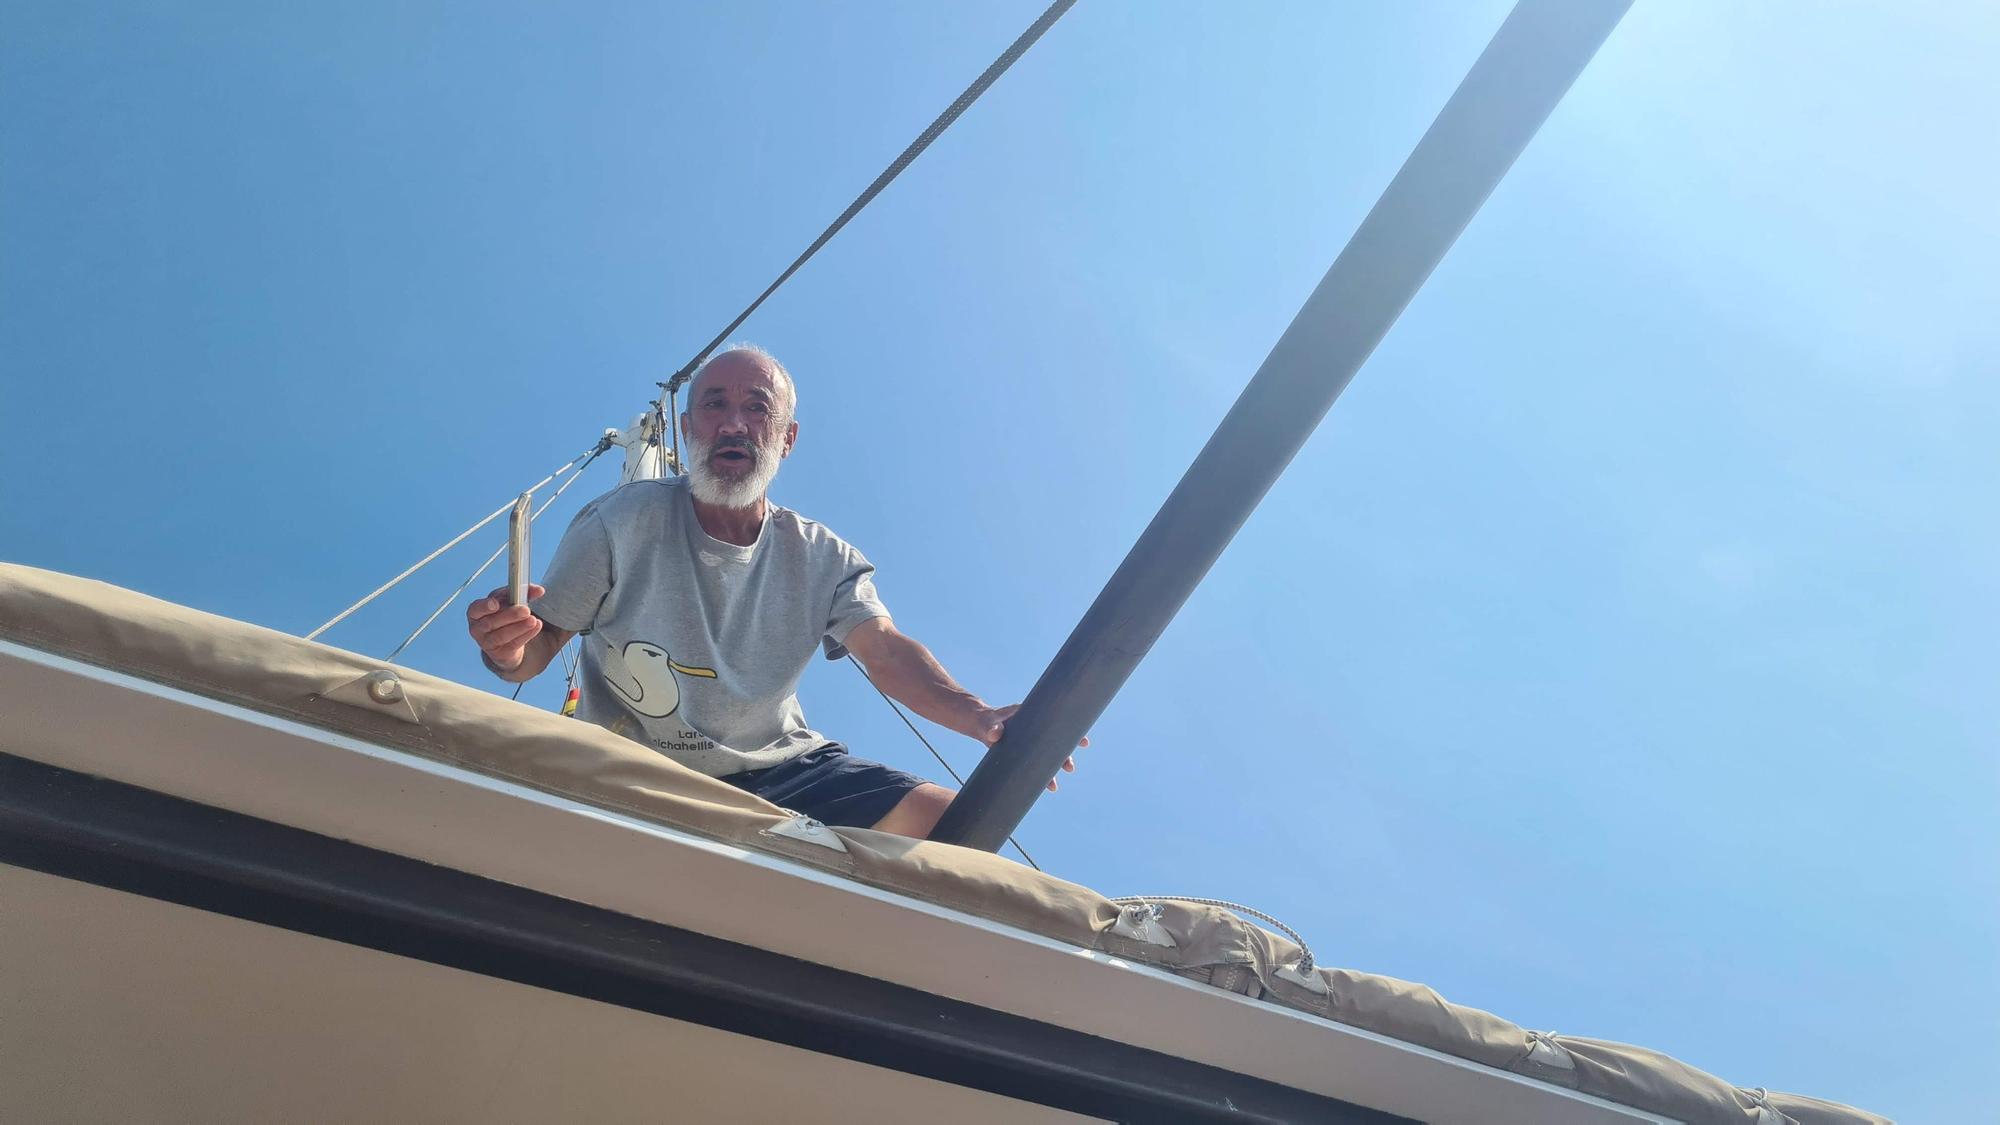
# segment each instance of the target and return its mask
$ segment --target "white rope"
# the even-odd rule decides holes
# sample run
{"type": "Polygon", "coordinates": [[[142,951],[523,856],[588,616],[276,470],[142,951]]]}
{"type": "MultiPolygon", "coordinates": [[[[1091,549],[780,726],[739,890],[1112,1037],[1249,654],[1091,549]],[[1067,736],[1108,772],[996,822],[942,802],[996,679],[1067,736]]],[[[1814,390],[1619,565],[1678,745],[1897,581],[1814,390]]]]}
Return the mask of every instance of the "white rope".
{"type": "MultiPolygon", "coordinates": [[[[392,661],[423,633],[469,587],[504,555],[508,548],[504,545],[497,550],[455,590],[409,635],[383,659],[392,661]]],[[[601,448],[591,452],[576,469],[530,516],[531,524],[573,484],[583,475],[584,471],[601,452],[601,448]]]]}
{"type": "MultiPolygon", "coordinates": [[[[356,603],[306,635],[305,639],[313,640],[422,568],[513,508],[515,500],[511,498],[490,514],[356,603]]],[[[588,455],[588,451],[575,457],[526,490],[530,493],[545,485],[588,455]]]]}
{"type": "Polygon", "coordinates": [[[1139,904],[1150,905],[1157,902],[1172,901],[1218,907],[1271,924],[1295,942],[1301,949],[1301,961],[1297,967],[1300,972],[1310,972],[1315,963],[1314,956],[1303,936],[1280,920],[1254,908],[1226,900],[1185,896],[1145,895],[1141,896],[1125,896],[1109,899],[1114,904],[1139,904]]]}

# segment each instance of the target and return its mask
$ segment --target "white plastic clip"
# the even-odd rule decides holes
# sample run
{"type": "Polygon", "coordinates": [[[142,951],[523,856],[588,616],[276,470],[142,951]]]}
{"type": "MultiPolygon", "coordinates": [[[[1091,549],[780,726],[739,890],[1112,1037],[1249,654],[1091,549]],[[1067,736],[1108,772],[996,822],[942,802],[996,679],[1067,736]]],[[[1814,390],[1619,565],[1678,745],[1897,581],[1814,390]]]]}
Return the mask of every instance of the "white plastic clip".
{"type": "Polygon", "coordinates": [[[787,810],[788,818],[773,827],[763,830],[762,834],[782,837],[814,844],[845,854],[848,849],[843,839],[822,823],[810,817],[787,810]]]}
{"type": "Polygon", "coordinates": [[[1756,1112],[1753,1121],[1758,1125],[1793,1125],[1793,1120],[1771,1105],[1768,1099],[1768,1089],[1760,1088],[1738,1088],[1740,1092],[1747,1096],[1756,1112]]]}
{"type": "Polygon", "coordinates": [[[1527,1061],[1548,1069],[1575,1071],[1575,1061],[1571,1053],[1557,1041],[1555,1032],[1527,1031],[1530,1043],[1527,1061]]]}
{"type": "Polygon", "coordinates": [[[1159,922],[1165,911],[1160,905],[1136,902],[1122,906],[1118,916],[1112,927],[1112,932],[1128,938],[1148,944],[1169,948],[1177,947],[1175,939],[1159,922]]]}
{"type": "Polygon", "coordinates": [[[1273,974],[1276,978],[1301,987],[1315,994],[1323,996],[1330,995],[1330,987],[1324,978],[1316,972],[1309,971],[1301,964],[1293,964],[1280,967],[1273,974]]]}

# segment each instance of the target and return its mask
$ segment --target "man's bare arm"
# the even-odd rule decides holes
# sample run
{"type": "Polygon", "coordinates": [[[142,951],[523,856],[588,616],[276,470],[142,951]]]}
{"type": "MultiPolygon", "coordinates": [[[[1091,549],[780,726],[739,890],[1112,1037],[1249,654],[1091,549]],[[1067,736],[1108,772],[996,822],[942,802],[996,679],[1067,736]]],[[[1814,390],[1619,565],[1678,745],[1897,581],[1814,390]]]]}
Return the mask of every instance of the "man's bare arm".
{"type": "Polygon", "coordinates": [[[1004,720],[980,698],[957,683],[924,645],[899,631],[888,617],[877,617],[856,626],[847,636],[845,646],[860,660],[879,689],[925,718],[946,728],[990,744],[995,739],[1004,720]]]}
{"type": "MultiPolygon", "coordinates": [[[[923,644],[897,630],[889,618],[874,618],[855,627],[848,635],[844,645],[861,661],[880,690],[933,722],[991,746],[1001,738],[1006,720],[1019,708],[1016,704],[995,709],[957,683],[923,644]]],[[[1063,769],[1074,771],[1073,761],[1065,761],[1063,769]]],[[[1087,737],[1079,745],[1089,745],[1087,737]]]]}

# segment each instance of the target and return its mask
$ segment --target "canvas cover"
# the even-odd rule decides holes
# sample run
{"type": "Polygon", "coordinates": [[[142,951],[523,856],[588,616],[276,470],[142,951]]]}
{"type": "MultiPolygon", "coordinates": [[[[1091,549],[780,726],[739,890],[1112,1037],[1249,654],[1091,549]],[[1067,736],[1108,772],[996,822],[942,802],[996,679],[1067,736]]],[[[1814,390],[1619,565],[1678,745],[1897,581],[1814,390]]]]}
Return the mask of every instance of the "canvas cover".
{"type": "Polygon", "coordinates": [[[783,810],[720,781],[695,773],[616,734],[459,684],[282,633],[181,607],[106,584],[16,565],[0,564],[0,638],[394,747],[731,843],[777,854],[881,887],[1385,1035],[1683,1121],[1762,1125],[1886,1125],[1887,1118],[1812,1098],[1741,1089],[1665,1055],[1627,1044],[1529,1031],[1487,1012],[1450,1003],[1424,985],[1347,969],[1299,969],[1300,947],[1217,907],[1173,901],[1122,906],[1091,890],[981,851],[839,827],[845,852],[771,832],[792,820],[783,810]]]}

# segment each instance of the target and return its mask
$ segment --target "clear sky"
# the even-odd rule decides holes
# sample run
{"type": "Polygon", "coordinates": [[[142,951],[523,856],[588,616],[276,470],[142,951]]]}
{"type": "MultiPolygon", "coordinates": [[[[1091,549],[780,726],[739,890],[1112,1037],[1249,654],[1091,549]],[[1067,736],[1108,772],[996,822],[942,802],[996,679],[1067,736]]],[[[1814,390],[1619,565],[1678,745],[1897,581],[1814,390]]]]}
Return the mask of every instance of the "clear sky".
{"type": "MultiPolygon", "coordinates": [[[[1527,1026],[1652,1045],[1742,1085],[1792,1089],[1923,1122],[1983,1118],[2000,1049],[2000,536],[1993,513],[2000,468],[1999,14],[1983,4],[1641,1],[1098,725],[1080,772],[1021,831],[1043,866],[1109,893],[1183,893],[1251,902],[1303,930],[1324,962],[1417,979],[1527,1026]]],[[[1040,10],[1040,4],[0,3],[0,555],[303,633],[630,416],[1040,10]]],[[[1088,0],[744,330],[795,370],[803,434],[774,494],[865,550],[898,622],[995,703],[1023,695],[1498,24],[1504,2],[1171,4],[1088,0]]],[[[936,769],[851,669],[816,664],[802,693],[814,726],[898,766],[936,769]]],[[[327,638],[383,654],[498,541],[461,550],[327,638]]],[[[407,661],[489,688],[453,611],[407,661]]],[[[609,467],[575,488],[540,531],[544,553],[579,500],[615,482],[609,467]]],[[[552,676],[521,698],[554,707],[552,676]]],[[[977,748],[940,736],[963,770],[977,748]]]]}

